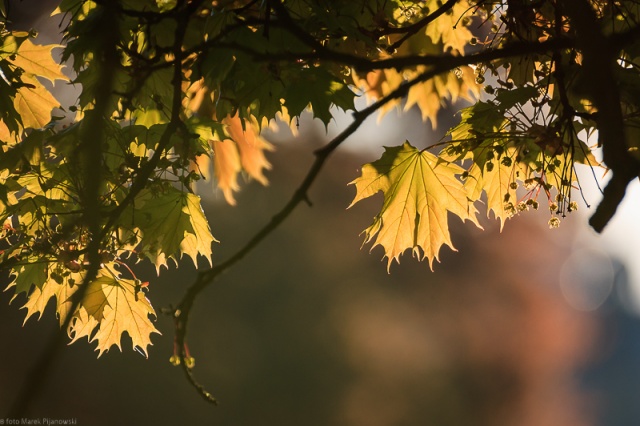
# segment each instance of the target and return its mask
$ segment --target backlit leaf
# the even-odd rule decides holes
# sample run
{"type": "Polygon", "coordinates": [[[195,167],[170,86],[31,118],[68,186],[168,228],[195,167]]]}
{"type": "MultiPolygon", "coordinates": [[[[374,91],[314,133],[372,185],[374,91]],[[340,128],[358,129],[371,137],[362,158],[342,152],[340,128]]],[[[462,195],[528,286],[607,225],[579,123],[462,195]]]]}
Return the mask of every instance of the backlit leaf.
{"type": "Polygon", "coordinates": [[[227,131],[230,137],[236,144],[239,152],[242,168],[251,178],[255,179],[263,185],[267,185],[268,181],[264,174],[264,170],[269,170],[271,166],[264,154],[265,151],[271,151],[274,149],[272,145],[262,138],[257,131],[257,126],[252,123],[246,123],[244,130],[240,119],[237,115],[233,117],[227,117],[222,122],[227,125],[227,131]]]}
{"type": "Polygon", "coordinates": [[[478,225],[475,210],[462,183],[455,177],[464,171],[461,167],[441,161],[434,155],[427,151],[419,151],[406,141],[401,147],[385,148],[385,152],[379,160],[363,166],[361,176],[352,182],[356,187],[356,195],[351,205],[378,192],[384,193],[384,201],[381,211],[374,220],[373,224],[365,230],[366,236],[365,243],[374,240],[376,245],[383,245],[389,268],[393,260],[399,261],[400,254],[410,248],[415,256],[421,259],[427,258],[432,268],[434,259],[438,260],[440,248],[445,244],[454,249],[449,233],[448,212],[454,213],[464,220],[470,220],[478,225]]]}
{"type": "MultiPolygon", "coordinates": [[[[492,163],[494,167],[488,168],[483,168],[475,162],[468,171],[468,177],[465,183],[470,190],[470,198],[474,200],[479,199],[482,192],[486,192],[487,200],[487,215],[492,211],[496,219],[500,219],[500,229],[502,229],[506,220],[514,214],[517,201],[516,191],[514,187],[518,177],[518,170],[521,166],[514,160],[517,152],[514,148],[510,148],[504,153],[502,158],[507,158],[511,161],[504,161],[498,159],[492,163]]],[[[523,180],[521,176],[519,180],[523,180]]]]}
{"type": "Polygon", "coordinates": [[[34,87],[21,87],[17,92],[14,102],[14,106],[16,110],[20,115],[24,128],[44,128],[51,120],[51,113],[53,109],[61,105],[46,88],[34,80],[29,83],[34,87]]]}
{"type": "Polygon", "coordinates": [[[138,348],[146,357],[148,346],[152,344],[149,336],[153,333],[161,334],[155,327],[150,317],[155,316],[155,312],[140,287],[134,280],[121,278],[112,264],[104,267],[100,272],[98,278],[89,284],[79,310],[74,316],[68,332],[73,342],[83,337],[87,337],[91,342],[97,342],[97,350],[100,356],[115,344],[121,351],[121,338],[125,332],[131,337],[134,348],[138,348]]]}
{"type": "MultiPolygon", "coordinates": [[[[466,0],[457,1],[452,10],[436,19],[432,24],[426,26],[426,34],[431,38],[434,43],[443,42],[445,50],[450,49],[457,53],[464,54],[464,48],[473,36],[469,30],[462,23],[462,17],[470,11],[470,6],[466,0]]],[[[433,4],[434,9],[442,4],[433,0],[429,2],[433,4]]]]}
{"type": "Polygon", "coordinates": [[[27,39],[20,45],[15,58],[12,62],[16,66],[21,67],[24,71],[32,76],[36,76],[44,78],[54,83],[57,80],[68,81],[69,79],[61,72],[62,68],[57,62],[53,60],[51,52],[54,48],[63,47],[56,45],[36,45],[27,39]]]}
{"type": "Polygon", "coordinates": [[[238,183],[238,174],[241,169],[241,164],[238,151],[232,140],[227,139],[223,141],[212,140],[213,152],[213,162],[214,172],[216,179],[217,187],[222,191],[226,201],[231,205],[235,205],[236,203],[233,193],[239,191],[240,187],[238,183]]]}
{"type": "Polygon", "coordinates": [[[211,245],[215,240],[211,234],[207,220],[200,204],[200,199],[197,195],[185,192],[170,187],[160,193],[156,194],[146,191],[139,198],[139,206],[136,206],[135,215],[140,218],[137,226],[142,232],[141,251],[150,257],[158,269],[162,266],[167,266],[167,260],[179,258],[184,254],[189,255],[197,266],[197,255],[204,255],[211,263],[211,245]]]}

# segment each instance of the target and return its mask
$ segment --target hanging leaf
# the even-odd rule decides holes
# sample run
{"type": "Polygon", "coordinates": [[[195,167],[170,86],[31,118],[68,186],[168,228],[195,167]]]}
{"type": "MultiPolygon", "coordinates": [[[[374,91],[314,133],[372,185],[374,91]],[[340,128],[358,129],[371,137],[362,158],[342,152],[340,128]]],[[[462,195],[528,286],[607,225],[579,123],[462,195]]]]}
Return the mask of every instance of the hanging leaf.
{"type": "Polygon", "coordinates": [[[238,183],[238,174],[241,169],[241,164],[239,154],[237,148],[231,139],[227,139],[223,141],[212,140],[213,154],[213,162],[214,172],[216,179],[217,187],[222,191],[226,201],[231,205],[235,205],[236,203],[233,193],[239,191],[240,187],[238,183]]]}
{"type": "Polygon", "coordinates": [[[399,261],[400,256],[406,249],[411,249],[415,257],[428,260],[432,269],[434,259],[439,261],[440,248],[445,244],[455,250],[450,238],[448,218],[448,211],[465,220],[470,220],[478,226],[475,208],[468,198],[468,191],[455,176],[465,172],[461,167],[442,161],[428,151],[419,151],[406,141],[401,147],[385,148],[385,152],[379,160],[363,166],[361,177],[352,182],[356,187],[356,195],[351,205],[378,192],[383,192],[384,202],[381,210],[374,220],[373,224],[366,229],[365,243],[375,240],[375,245],[383,245],[389,268],[393,260],[399,261]]]}
{"type": "Polygon", "coordinates": [[[197,255],[204,255],[211,264],[211,245],[215,240],[211,234],[207,220],[200,204],[200,198],[194,194],[181,191],[169,186],[162,192],[155,194],[149,191],[144,191],[138,198],[137,204],[134,215],[140,218],[137,224],[142,233],[142,238],[140,242],[140,251],[150,257],[159,271],[161,266],[167,266],[167,260],[179,258],[184,254],[189,255],[197,267],[197,255]]]}
{"type": "Polygon", "coordinates": [[[13,64],[23,69],[25,73],[30,75],[44,78],[53,83],[57,80],[66,81],[70,81],[62,72],[62,66],[55,61],[52,56],[52,49],[62,47],[58,45],[37,45],[26,39],[20,46],[13,61],[13,64]]]}
{"type": "Polygon", "coordinates": [[[132,340],[133,348],[137,348],[147,357],[147,347],[151,344],[150,334],[160,333],[155,327],[150,317],[155,316],[155,312],[138,283],[134,280],[120,278],[120,274],[115,269],[113,264],[108,264],[101,269],[98,278],[89,284],[79,310],[74,316],[68,330],[69,335],[73,342],[83,337],[87,337],[90,342],[97,342],[98,357],[115,345],[121,350],[121,336],[126,332],[132,340]]]}
{"type": "Polygon", "coordinates": [[[245,128],[243,128],[242,122],[238,115],[231,117],[227,117],[222,122],[227,125],[227,131],[230,137],[237,146],[239,152],[242,168],[251,178],[255,179],[263,185],[267,185],[268,181],[264,173],[265,170],[269,170],[271,166],[265,156],[265,151],[271,151],[275,148],[258,134],[256,124],[251,122],[245,124],[245,128]]]}
{"type": "Polygon", "coordinates": [[[24,128],[33,128],[37,129],[45,127],[51,120],[51,113],[53,109],[59,107],[59,103],[47,89],[34,79],[26,81],[32,86],[28,87],[26,86],[18,89],[14,102],[15,109],[20,115],[24,128]]]}

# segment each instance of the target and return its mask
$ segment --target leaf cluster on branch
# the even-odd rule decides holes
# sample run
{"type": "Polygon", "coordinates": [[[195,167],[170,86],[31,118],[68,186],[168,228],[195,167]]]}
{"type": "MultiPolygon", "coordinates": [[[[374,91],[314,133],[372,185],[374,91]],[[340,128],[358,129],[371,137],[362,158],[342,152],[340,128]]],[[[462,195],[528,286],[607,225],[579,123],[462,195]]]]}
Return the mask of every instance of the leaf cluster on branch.
{"type": "Polygon", "coordinates": [[[433,146],[414,147],[411,142],[387,148],[380,159],[362,167],[353,204],[382,191],[384,198],[381,210],[365,233],[365,240],[383,247],[389,265],[408,250],[432,266],[444,244],[453,247],[448,227],[449,212],[480,227],[476,207],[481,201],[501,225],[521,211],[549,206],[551,228],[578,205],[573,199],[582,193],[575,166],[608,167],[612,176],[590,221],[595,230],[602,231],[624,196],[626,186],[639,173],[640,83],[640,2],[587,0],[424,1],[378,0],[335,1],[287,0],[63,0],[51,18],[62,21],[62,45],[40,45],[35,33],[16,32],[3,24],[0,35],[0,218],[4,246],[0,256],[2,267],[10,270],[15,297],[26,295],[27,318],[41,315],[49,299],[54,299],[59,323],[73,341],[86,337],[102,355],[127,333],[138,350],[147,354],[155,312],[147,298],[148,286],[126,265],[129,259],[152,262],[159,271],[186,254],[197,264],[199,255],[209,260],[174,311],[176,350],[173,358],[207,399],[213,399],[192,377],[193,360],[186,346],[187,319],[197,295],[221,273],[239,261],[277,227],[299,203],[308,202],[307,192],[332,152],[373,115],[418,107],[424,120],[435,126],[438,110],[461,99],[469,105],[460,112],[460,122],[433,146]],[[316,159],[289,202],[231,258],[211,266],[213,235],[194,185],[199,180],[211,181],[232,205],[243,174],[266,185],[265,171],[271,167],[264,153],[274,148],[260,136],[261,130],[276,123],[294,128],[305,109],[327,125],[338,108],[352,114],[352,123],[314,155],[316,159]],[[74,105],[59,105],[50,85],[72,84],[81,90],[74,105]],[[357,110],[353,99],[364,95],[369,104],[357,110]],[[52,50],[61,49],[60,63],[53,59],[52,50]]]}

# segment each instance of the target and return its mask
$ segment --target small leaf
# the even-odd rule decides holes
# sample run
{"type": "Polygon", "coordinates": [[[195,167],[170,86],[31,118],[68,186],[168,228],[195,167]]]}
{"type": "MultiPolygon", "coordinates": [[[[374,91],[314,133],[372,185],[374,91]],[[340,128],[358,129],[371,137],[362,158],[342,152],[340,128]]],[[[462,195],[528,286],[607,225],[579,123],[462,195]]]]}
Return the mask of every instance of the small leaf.
{"type": "Polygon", "coordinates": [[[48,278],[47,273],[47,264],[42,260],[37,260],[35,261],[21,266],[16,270],[13,271],[14,279],[9,285],[7,289],[15,287],[15,293],[12,300],[21,293],[29,293],[34,284],[37,288],[42,288],[48,278]]]}
{"type": "MultiPolygon", "coordinates": [[[[487,196],[487,216],[491,211],[500,222],[500,230],[503,229],[505,221],[513,215],[513,208],[508,206],[514,206],[517,200],[516,193],[511,184],[515,182],[517,178],[516,173],[522,166],[514,160],[510,164],[505,161],[496,161],[493,170],[483,169],[474,159],[474,163],[468,171],[469,176],[465,183],[470,192],[470,199],[479,199],[482,191],[485,191],[487,196]]],[[[508,148],[505,152],[503,158],[515,158],[517,150],[513,148],[508,148]]]]}

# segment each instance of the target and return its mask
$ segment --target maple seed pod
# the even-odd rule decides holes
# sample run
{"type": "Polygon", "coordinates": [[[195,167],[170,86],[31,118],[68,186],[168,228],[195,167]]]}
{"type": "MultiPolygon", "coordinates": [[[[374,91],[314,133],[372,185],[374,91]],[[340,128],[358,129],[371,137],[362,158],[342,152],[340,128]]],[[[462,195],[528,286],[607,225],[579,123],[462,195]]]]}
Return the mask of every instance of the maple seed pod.
{"type": "Polygon", "coordinates": [[[516,209],[513,204],[509,202],[504,205],[504,209],[510,218],[516,215],[517,212],[516,209]]]}
{"type": "Polygon", "coordinates": [[[549,205],[549,210],[552,212],[556,211],[558,209],[558,205],[554,202],[549,205]]]}
{"type": "Polygon", "coordinates": [[[514,190],[518,188],[518,184],[515,182],[511,182],[509,186],[510,188],[514,190]]]}
{"type": "Polygon", "coordinates": [[[194,368],[195,364],[195,358],[193,357],[185,357],[184,361],[187,368],[190,369],[194,368]]]}
{"type": "Polygon", "coordinates": [[[494,164],[491,162],[487,162],[486,164],[486,168],[488,172],[491,172],[494,168],[494,164]]]}
{"type": "Polygon", "coordinates": [[[171,355],[169,362],[174,366],[179,366],[181,363],[180,359],[177,355],[173,355],[172,357],[171,355]]]}
{"type": "Polygon", "coordinates": [[[560,225],[560,219],[556,217],[553,217],[549,220],[548,225],[549,223],[549,228],[552,229],[558,228],[560,225]]]}

